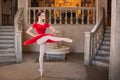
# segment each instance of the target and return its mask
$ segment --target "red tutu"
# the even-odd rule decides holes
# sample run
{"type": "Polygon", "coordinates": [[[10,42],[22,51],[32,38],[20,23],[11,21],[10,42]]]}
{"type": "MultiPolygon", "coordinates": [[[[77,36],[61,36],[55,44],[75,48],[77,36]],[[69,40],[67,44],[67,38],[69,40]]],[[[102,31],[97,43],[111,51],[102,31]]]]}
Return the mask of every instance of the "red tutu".
{"type": "MultiPolygon", "coordinates": [[[[39,34],[39,35],[30,39],[25,41],[24,44],[25,45],[33,44],[34,43],[40,38],[44,36],[49,36],[47,35],[53,36],[55,35],[49,34],[45,34],[46,28],[49,28],[50,25],[46,23],[43,25],[41,25],[37,23],[36,23],[32,25],[33,29],[36,29],[37,34],[39,34]]],[[[51,40],[47,40],[47,42],[51,43],[55,43],[56,41],[51,40]]]]}
{"type": "MultiPolygon", "coordinates": [[[[24,46],[35,43],[38,39],[44,36],[49,36],[47,35],[55,36],[51,34],[41,34],[37,36],[25,41],[24,44],[24,46]]],[[[47,40],[48,43],[55,43],[56,41],[51,40],[47,40]]]]}

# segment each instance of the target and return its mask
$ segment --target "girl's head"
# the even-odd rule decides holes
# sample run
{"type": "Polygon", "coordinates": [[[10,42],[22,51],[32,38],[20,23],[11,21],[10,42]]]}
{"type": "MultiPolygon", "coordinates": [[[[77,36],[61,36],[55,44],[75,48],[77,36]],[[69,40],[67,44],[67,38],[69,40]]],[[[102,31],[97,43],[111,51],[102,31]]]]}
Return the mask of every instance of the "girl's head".
{"type": "Polygon", "coordinates": [[[45,14],[43,10],[39,10],[36,15],[37,15],[38,19],[38,21],[40,21],[44,22],[45,20],[45,14]]]}

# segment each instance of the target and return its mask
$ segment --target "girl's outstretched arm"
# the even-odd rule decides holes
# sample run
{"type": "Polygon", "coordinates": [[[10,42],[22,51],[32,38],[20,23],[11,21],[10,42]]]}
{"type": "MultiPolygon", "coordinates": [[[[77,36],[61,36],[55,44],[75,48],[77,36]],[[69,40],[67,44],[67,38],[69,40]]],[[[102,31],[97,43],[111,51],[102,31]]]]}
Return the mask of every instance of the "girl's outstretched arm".
{"type": "Polygon", "coordinates": [[[54,34],[56,31],[56,29],[51,26],[48,28],[51,30],[50,34],[54,34]]]}
{"type": "Polygon", "coordinates": [[[26,33],[31,36],[33,37],[37,36],[36,35],[32,33],[33,28],[31,27],[27,29],[26,33]]]}

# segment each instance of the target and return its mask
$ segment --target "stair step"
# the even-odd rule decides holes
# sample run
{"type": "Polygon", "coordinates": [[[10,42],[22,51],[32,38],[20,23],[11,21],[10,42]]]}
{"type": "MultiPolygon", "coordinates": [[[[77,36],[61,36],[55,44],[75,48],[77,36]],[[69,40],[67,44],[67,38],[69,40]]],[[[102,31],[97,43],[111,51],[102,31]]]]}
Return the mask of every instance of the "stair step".
{"type": "Polygon", "coordinates": [[[15,48],[8,48],[4,49],[0,48],[0,52],[14,52],[15,50],[15,48]]]}
{"type": "Polygon", "coordinates": [[[14,51],[14,53],[10,52],[7,52],[0,54],[0,57],[15,57],[16,55],[14,51]]]}
{"type": "Polygon", "coordinates": [[[105,42],[106,41],[110,41],[110,37],[104,37],[105,42]]]}
{"type": "Polygon", "coordinates": [[[14,43],[14,40],[0,40],[0,44],[3,43],[14,43]]]}
{"type": "Polygon", "coordinates": [[[110,45],[110,41],[105,41],[105,40],[101,43],[105,45],[110,45]]]}
{"type": "Polygon", "coordinates": [[[14,46],[14,44],[0,44],[0,47],[9,47],[14,46]]]}
{"type": "Polygon", "coordinates": [[[102,56],[98,56],[96,54],[95,59],[96,61],[96,59],[109,61],[109,57],[107,55],[106,57],[102,56]]]}
{"type": "Polygon", "coordinates": [[[0,32],[14,32],[16,30],[12,29],[0,29],[0,32]]]}
{"type": "Polygon", "coordinates": [[[0,38],[1,40],[6,39],[10,40],[8,39],[14,39],[16,37],[14,36],[0,36],[0,38]]]}
{"type": "Polygon", "coordinates": [[[105,33],[104,36],[106,37],[110,37],[110,34],[109,33],[105,33]]]}
{"type": "Polygon", "coordinates": [[[16,34],[13,32],[0,32],[0,36],[14,36],[16,34]]]}
{"type": "Polygon", "coordinates": [[[97,66],[100,66],[109,67],[109,63],[108,63],[101,61],[93,60],[92,63],[93,64],[97,66]]]}
{"type": "Polygon", "coordinates": [[[9,63],[16,62],[16,58],[11,57],[11,58],[0,59],[0,63],[9,63]]]}
{"type": "Polygon", "coordinates": [[[101,47],[100,45],[100,49],[103,49],[110,50],[110,46],[106,46],[102,45],[101,47]]]}
{"type": "Polygon", "coordinates": [[[112,31],[109,29],[104,31],[106,32],[104,33],[110,33],[112,31]]]}
{"type": "Polygon", "coordinates": [[[110,51],[108,50],[98,50],[98,54],[110,54],[110,51]]]}
{"type": "Polygon", "coordinates": [[[111,54],[98,54],[95,56],[107,57],[111,56],[109,55],[111,54]]]}
{"type": "Polygon", "coordinates": [[[105,27],[106,30],[110,30],[112,28],[110,27],[105,27]]]}
{"type": "Polygon", "coordinates": [[[0,29],[14,29],[16,27],[12,26],[0,26],[0,29]]]}

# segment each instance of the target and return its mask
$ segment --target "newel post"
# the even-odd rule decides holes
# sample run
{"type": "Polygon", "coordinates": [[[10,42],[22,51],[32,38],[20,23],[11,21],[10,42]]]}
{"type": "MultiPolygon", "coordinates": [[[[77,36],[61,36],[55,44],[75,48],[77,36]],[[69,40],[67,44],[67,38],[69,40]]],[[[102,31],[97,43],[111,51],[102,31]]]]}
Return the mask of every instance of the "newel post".
{"type": "Polygon", "coordinates": [[[91,44],[91,33],[89,32],[85,32],[85,36],[84,49],[84,64],[86,65],[90,65],[91,63],[91,46],[90,48],[91,44]]]}
{"type": "Polygon", "coordinates": [[[22,31],[15,31],[15,41],[16,51],[15,49],[16,53],[15,51],[16,55],[16,62],[22,62],[22,31]]]}

